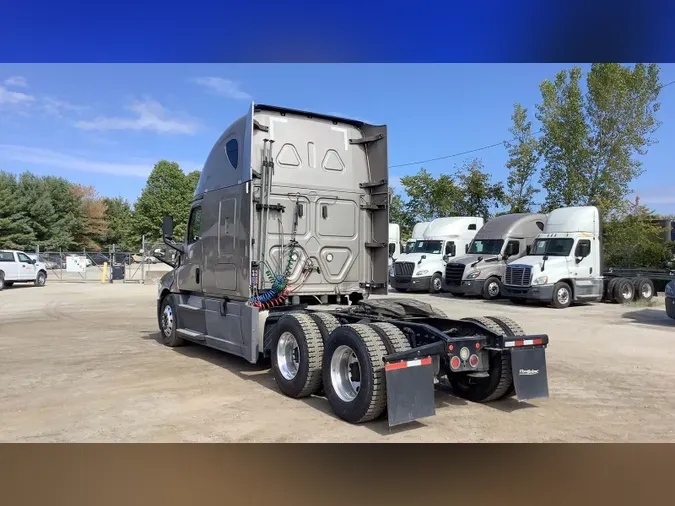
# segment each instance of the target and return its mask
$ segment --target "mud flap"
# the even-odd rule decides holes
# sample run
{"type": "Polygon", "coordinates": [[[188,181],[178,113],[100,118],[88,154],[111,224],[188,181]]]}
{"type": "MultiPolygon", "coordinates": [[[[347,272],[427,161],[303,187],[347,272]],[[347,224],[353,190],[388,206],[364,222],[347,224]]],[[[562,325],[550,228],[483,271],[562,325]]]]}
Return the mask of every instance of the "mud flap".
{"type": "Polygon", "coordinates": [[[549,397],[545,352],[545,348],[541,347],[533,348],[513,349],[511,352],[511,361],[514,385],[517,399],[523,401],[549,397]]]}
{"type": "Polygon", "coordinates": [[[435,415],[434,378],[434,369],[431,357],[404,361],[386,364],[385,369],[387,397],[388,423],[390,427],[411,422],[418,419],[435,415]]]}

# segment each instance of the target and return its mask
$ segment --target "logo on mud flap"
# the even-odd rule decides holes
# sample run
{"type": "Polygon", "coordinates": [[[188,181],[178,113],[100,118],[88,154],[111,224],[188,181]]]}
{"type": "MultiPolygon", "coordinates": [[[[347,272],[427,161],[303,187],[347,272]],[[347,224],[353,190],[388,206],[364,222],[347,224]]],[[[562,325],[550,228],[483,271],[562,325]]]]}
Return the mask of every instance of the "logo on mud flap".
{"type": "Polygon", "coordinates": [[[519,375],[524,376],[530,376],[539,374],[539,370],[531,369],[520,369],[519,371],[519,375]]]}

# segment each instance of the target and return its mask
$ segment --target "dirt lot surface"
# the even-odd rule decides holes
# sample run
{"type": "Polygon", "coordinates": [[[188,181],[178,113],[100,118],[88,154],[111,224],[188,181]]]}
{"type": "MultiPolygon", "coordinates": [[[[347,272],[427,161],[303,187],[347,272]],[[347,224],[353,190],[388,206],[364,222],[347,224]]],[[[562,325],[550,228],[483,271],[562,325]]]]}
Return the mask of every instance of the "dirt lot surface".
{"type": "Polygon", "coordinates": [[[509,304],[418,295],[414,297],[432,303],[454,317],[497,315],[513,317],[529,333],[548,333],[551,341],[547,351],[550,398],[526,404],[511,400],[484,405],[466,403],[441,390],[436,393],[436,416],[390,432],[384,420],[355,427],[334,418],[325,399],[292,400],[280,394],[268,369],[195,345],[172,350],[159,343],[155,311],[155,285],[50,284],[43,288],[17,287],[0,291],[0,441],[82,442],[86,441],[305,442],[388,442],[473,441],[527,442],[568,441],[572,442],[675,441],[675,322],[666,317],[661,298],[651,309],[597,304],[558,310],[542,307],[514,307],[509,304]]]}

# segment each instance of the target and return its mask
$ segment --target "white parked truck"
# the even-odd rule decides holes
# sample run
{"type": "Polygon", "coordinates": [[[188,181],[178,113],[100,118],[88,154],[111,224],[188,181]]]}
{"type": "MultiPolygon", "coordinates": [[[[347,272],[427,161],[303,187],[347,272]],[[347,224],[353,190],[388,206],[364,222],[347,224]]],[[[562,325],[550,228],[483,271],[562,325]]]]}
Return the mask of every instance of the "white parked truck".
{"type": "Polygon", "coordinates": [[[401,254],[401,242],[400,225],[391,223],[389,225],[389,267],[401,254]]]}
{"type": "Polygon", "coordinates": [[[405,249],[404,253],[406,254],[415,252],[414,251],[416,241],[424,238],[424,233],[427,228],[431,222],[420,222],[414,226],[412,231],[411,238],[406,242],[405,249]]]}
{"type": "Polygon", "coordinates": [[[456,296],[469,295],[479,295],[488,300],[496,299],[501,293],[501,285],[507,265],[528,254],[534,239],[544,230],[547,215],[536,213],[516,213],[499,216],[489,221],[480,229],[471,243],[467,255],[457,257],[446,265],[444,289],[456,296]]]}
{"type": "Polygon", "coordinates": [[[443,287],[443,277],[447,261],[456,256],[465,254],[476,233],[484,224],[483,218],[477,217],[448,217],[437,219],[431,222],[424,231],[422,239],[416,240],[413,251],[393,263],[390,281],[391,286],[399,292],[424,290],[434,294],[441,291],[443,287]]]}
{"type": "Polygon", "coordinates": [[[16,283],[31,283],[37,286],[45,286],[47,279],[47,269],[44,263],[32,258],[24,252],[15,250],[0,250],[0,291],[5,287],[10,287],[16,283]]]}
{"type": "Polygon", "coordinates": [[[603,264],[602,245],[602,223],[598,208],[593,206],[580,206],[555,209],[548,215],[544,230],[534,241],[528,255],[507,266],[502,286],[503,293],[514,303],[522,304],[530,300],[546,302],[556,308],[565,308],[576,302],[604,301],[625,303],[635,300],[650,300],[655,293],[654,284],[647,271],[636,269],[605,269],[603,264]]]}
{"type": "MultiPolygon", "coordinates": [[[[353,423],[368,422],[386,413],[392,426],[435,414],[434,384],[446,375],[457,396],[476,402],[489,402],[515,394],[519,401],[549,396],[545,361],[546,335],[526,335],[516,323],[502,317],[451,318],[428,305],[412,299],[375,298],[387,295],[388,199],[387,128],[353,120],[273,106],[252,104],[246,115],[232,123],[215,144],[204,165],[190,209],[185,237],[174,237],[172,217],[166,216],[162,225],[164,243],[178,253],[171,271],[162,277],[157,286],[157,317],[163,343],[171,347],[193,342],[239,356],[254,364],[269,356],[274,379],[281,393],[296,399],[322,394],[337,417],[353,423]]],[[[470,223],[460,220],[465,229],[470,223]]]]}

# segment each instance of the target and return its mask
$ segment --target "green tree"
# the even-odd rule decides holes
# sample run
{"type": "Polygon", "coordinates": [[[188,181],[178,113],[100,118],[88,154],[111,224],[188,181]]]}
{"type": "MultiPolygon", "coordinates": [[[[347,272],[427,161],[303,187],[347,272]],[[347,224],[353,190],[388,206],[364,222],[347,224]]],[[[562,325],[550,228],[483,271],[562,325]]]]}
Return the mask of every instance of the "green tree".
{"type": "Polygon", "coordinates": [[[509,208],[508,213],[520,213],[531,212],[534,205],[534,197],[540,190],[534,187],[532,182],[537,170],[537,166],[540,156],[538,152],[538,142],[532,132],[532,125],[527,116],[527,109],[520,104],[516,102],[512,116],[512,125],[509,130],[514,139],[513,141],[505,142],[509,157],[506,166],[509,171],[506,183],[507,189],[504,196],[504,202],[509,208]]]}
{"type": "Polygon", "coordinates": [[[129,251],[136,246],[136,242],[133,237],[133,232],[132,209],[130,203],[121,197],[115,198],[105,198],[106,213],[105,211],[106,233],[102,243],[107,247],[114,245],[118,251],[129,251]]]}
{"type": "Polygon", "coordinates": [[[51,205],[55,211],[49,227],[50,231],[49,237],[44,244],[40,244],[41,249],[47,250],[47,249],[56,251],[61,250],[65,251],[79,248],[79,244],[76,242],[75,237],[76,230],[81,226],[79,222],[80,217],[79,208],[80,204],[77,197],[71,190],[72,184],[64,178],[48,176],[43,180],[50,196],[51,205]]]}
{"type": "Polygon", "coordinates": [[[187,175],[182,171],[177,163],[161,160],[154,167],[141,194],[135,203],[133,217],[134,224],[133,228],[138,245],[141,236],[145,235],[148,242],[161,240],[161,226],[163,216],[168,215],[173,217],[175,225],[175,237],[182,237],[185,233],[190,205],[198,177],[198,171],[187,175]]]}
{"type": "Polygon", "coordinates": [[[54,207],[52,204],[52,197],[44,178],[38,176],[28,172],[20,174],[18,180],[16,197],[28,221],[29,226],[33,230],[35,237],[35,244],[43,248],[48,242],[52,235],[52,227],[54,223],[55,215],[54,207]]]}
{"type": "Polygon", "coordinates": [[[646,154],[648,147],[655,141],[651,136],[660,124],[656,117],[660,105],[658,99],[660,89],[658,65],[637,64],[633,67],[605,63],[593,64],[586,78],[587,92],[583,95],[580,84],[583,72],[577,67],[559,72],[553,81],[544,81],[540,86],[543,102],[537,106],[537,117],[542,123],[541,153],[545,161],[541,174],[541,182],[547,193],[544,208],[549,209],[561,206],[596,204],[606,213],[624,206],[632,181],[642,173],[642,165],[636,156],[646,154]]]}
{"type": "Polygon", "coordinates": [[[4,248],[23,249],[28,249],[35,246],[35,235],[30,226],[30,221],[22,207],[22,203],[19,199],[18,190],[18,185],[16,177],[8,172],[0,171],[0,247],[4,248]]]}
{"type": "Polygon", "coordinates": [[[654,221],[656,217],[648,208],[639,204],[639,198],[634,202],[625,202],[620,212],[615,212],[610,215],[605,223],[603,232],[604,258],[605,263],[608,267],[623,268],[662,268],[665,261],[670,260],[672,256],[672,244],[663,240],[663,228],[654,221]]]}
{"type": "Polygon", "coordinates": [[[462,196],[460,191],[451,175],[443,174],[436,178],[423,168],[416,174],[402,177],[400,182],[409,198],[404,207],[407,215],[413,223],[429,221],[439,217],[452,216],[458,215],[455,207],[457,200],[462,196]]]}
{"type": "Polygon", "coordinates": [[[454,204],[455,215],[483,217],[486,221],[493,215],[492,211],[504,201],[504,189],[502,183],[492,183],[490,174],[484,171],[484,165],[480,159],[474,158],[464,163],[456,175],[458,188],[461,198],[457,199],[454,204]]]}
{"type": "Polygon", "coordinates": [[[398,193],[396,193],[395,189],[390,187],[389,190],[390,195],[389,214],[389,219],[390,223],[394,223],[399,225],[401,232],[401,240],[406,241],[410,236],[415,222],[407,211],[405,203],[402,196],[398,193]]]}

